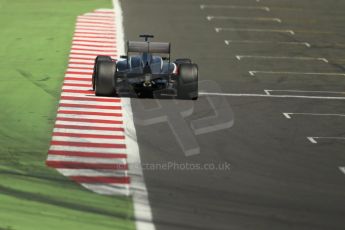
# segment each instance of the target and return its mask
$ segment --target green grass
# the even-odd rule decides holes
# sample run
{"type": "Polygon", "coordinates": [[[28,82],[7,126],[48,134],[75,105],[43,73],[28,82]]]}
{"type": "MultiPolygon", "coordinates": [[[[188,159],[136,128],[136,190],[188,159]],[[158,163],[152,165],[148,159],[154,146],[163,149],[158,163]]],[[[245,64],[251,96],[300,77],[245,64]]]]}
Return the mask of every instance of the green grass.
{"type": "Polygon", "coordinates": [[[62,81],[66,68],[76,16],[99,8],[110,8],[112,3],[108,0],[0,0],[0,70],[0,170],[0,229],[24,230],[91,229],[95,230],[116,229],[134,229],[133,214],[133,208],[130,198],[101,196],[88,191],[49,168],[45,167],[45,161],[55,118],[62,81]]]}

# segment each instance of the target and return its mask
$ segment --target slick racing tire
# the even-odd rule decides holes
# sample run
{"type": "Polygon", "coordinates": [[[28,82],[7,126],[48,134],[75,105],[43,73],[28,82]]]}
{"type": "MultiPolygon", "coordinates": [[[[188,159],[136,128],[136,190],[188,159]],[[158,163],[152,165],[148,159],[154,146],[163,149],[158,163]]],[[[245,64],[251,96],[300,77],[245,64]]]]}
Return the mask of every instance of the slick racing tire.
{"type": "Polygon", "coordinates": [[[115,84],[116,64],[115,62],[110,61],[106,61],[102,60],[104,61],[98,61],[96,74],[95,75],[95,92],[96,96],[107,96],[107,97],[116,95],[115,84]]]}
{"type": "Polygon", "coordinates": [[[198,66],[195,64],[185,63],[179,65],[179,74],[177,77],[177,96],[179,99],[192,100],[196,100],[198,97],[198,66]]]}
{"type": "Polygon", "coordinates": [[[109,56],[97,56],[95,60],[93,72],[92,77],[92,89],[95,90],[95,79],[96,73],[98,69],[98,62],[103,61],[112,61],[112,58],[109,56]]]}

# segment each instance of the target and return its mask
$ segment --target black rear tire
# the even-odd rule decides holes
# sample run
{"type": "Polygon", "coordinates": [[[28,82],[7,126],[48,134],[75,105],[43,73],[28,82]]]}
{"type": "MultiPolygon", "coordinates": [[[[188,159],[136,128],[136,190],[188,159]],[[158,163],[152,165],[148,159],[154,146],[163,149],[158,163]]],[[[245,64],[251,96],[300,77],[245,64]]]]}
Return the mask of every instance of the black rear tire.
{"type": "Polygon", "coordinates": [[[196,64],[186,63],[184,64],[180,64],[179,67],[179,74],[177,77],[177,96],[179,99],[192,100],[196,100],[198,97],[198,67],[196,64]]]}
{"type": "Polygon", "coordinates": [[[108,96],[106,97],[115,96],[116,94],[115,81],[116,67],[116,63],[111,61],[98,61],[97,72],[96,70],[95,81],[95,95],[98,96],[108,96]]]}
{"type": "Polygon", "coordinates": [[[93,72],[92,79],[92,89],[95,90],[95,78],[98,68],[98,62],[103,61],[112,61],[112,58],[109,56],[104,56],[98,55],[100,56],[97,56],[95,60],[93,72]]]}

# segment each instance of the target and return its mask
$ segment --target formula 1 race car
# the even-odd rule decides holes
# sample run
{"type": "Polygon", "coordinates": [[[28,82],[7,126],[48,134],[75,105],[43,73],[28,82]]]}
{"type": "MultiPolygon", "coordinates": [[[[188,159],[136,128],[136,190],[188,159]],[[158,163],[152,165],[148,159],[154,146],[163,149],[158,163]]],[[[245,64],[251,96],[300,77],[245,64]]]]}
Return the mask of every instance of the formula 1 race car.
{"type": "Polygon", "coordinates": [[[92,83],[96,96],[120,96],[122,92],[129,91],[140,97],[152,97],[160,94],[171,95],[179,99],[197,100],[198,96],[198,66],[189,59],[185,58],[181,59],[177,59],[172,63],[170,59],[170,43],[164,42],[152,42],[147,40],[154,37],[153,35],[139,35],[146,41],[127,41],[127,55],[115,60],[108,56],[98,56],[95,60],[94,69],[92,79],[92,83]]]}

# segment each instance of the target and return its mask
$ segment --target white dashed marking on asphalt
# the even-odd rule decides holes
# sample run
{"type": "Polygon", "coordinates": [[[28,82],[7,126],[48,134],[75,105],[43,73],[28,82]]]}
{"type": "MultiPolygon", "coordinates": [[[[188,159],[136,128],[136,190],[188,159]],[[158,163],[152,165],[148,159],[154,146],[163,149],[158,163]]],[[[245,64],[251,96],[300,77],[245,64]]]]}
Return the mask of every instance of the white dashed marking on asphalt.
{"type": "Polygon", "coordinates": [[[319,142],[316,140],[341,140],[341,141],[345,140],[345,137],[307,137],[307,138],[311,143],[316,144],[319,142]]]}
{"type": "Polygon", "coordinates": [[[289,98],[294,99],[292,98],[301,99],[310,99],[329,100],[345,100],[345,97],[335,97],[319,96],[315,96],[295,95],[279,95],[261,94],[241,93],[227,93],[207,92],[199,92],[200,97],[201,96],[205,95],[214,96],[218,96],[237,97],[257,97],[276,98],[289,98]]]}
{"type": "Polygon", "coordinates": [[[296,45],[305,46],[309,48],[312,46],[309,43],[305,42],[284,42],[268,41],[264,41],[246,40],[226,40],[224,41],[226,45],[230,45],[231,43],[240,44],[264,44],[281,45],[296,45]]]}
{"type": "Polygon", "coordinates": [[[261,10],[269,12],[270,10],[270,8],[266,6],[248,6],[230,5],[208,5],[204,4],[199,6],[201,10],[208,9],[229,9],[246,10],[261,10]]]}
{"type": "Polygon", "coordinates": [[[311,143],[316,144],[317,144],[317,141],[312,137],[307,137],[307,138],[311,143]]]}
{"type": "Polygon", "coordinates": [[[325,58],[319,57],[313,58],[315,57],[295,57],[277,56],[269,56],[251,55],[236,55],[236,57],[238,60],[247,59],[288,59],[292,60],[309,61],[321,61],[327,63],[328,63],[328,60],[325,58]]]}
{"type": "Polygon", "coordinates": [[[336,114],[320,113],[283,113],[284,116],[288,119],[292,119],[292,116],[297,115],[312,116],[332,116],[345,117],[345,114],[336,114]]]}
{"type": "Polygon", "coordinates": [[[327,94],[345,94],[345,92],[333,91],[317,91],[301,90],[277,90],[265,89],[264,91],[267,95],[271,95],[271,92],[283,92],[300,93],[308,93],[312,94],[316,93],[327,94]]]}
{"type": "Polygon", "coordinates": [[[208,21],[217,20],[228,20],[245,21],[268,21],[273,22],[282,23],[282,20],[279,18],[261,17],[240,17],[222,16],[213,16],[211,15],[206,17],[206,18],[208,21]]]}
{"type": "Polygon", "coordinates": [[[344,73],[331,73],[313,72],[293,72],[275,71],[255,71],[253,70],[248,73],[252,76],[254,76],[258,74],[267,74],[286,75],[308,75],[325,76],[339,76],[344,77],[345,75],[344,73]]]}
{"type": "Polygon", "coordinates": [[[345,167],[339,167],[339,169],[341,172],[345,174],[345,167]]]}
{"type": "Polygon", "coordinates": [[[293,35],[296,33],[292,30],[288,30],[270,29],[265,29],[245,28],[229,28],[217,27],[216,26],[215,31],[219,33],[220,32],[224,31],[241,32],[248,32],[265,33],[285,33],[293,35]]]}

